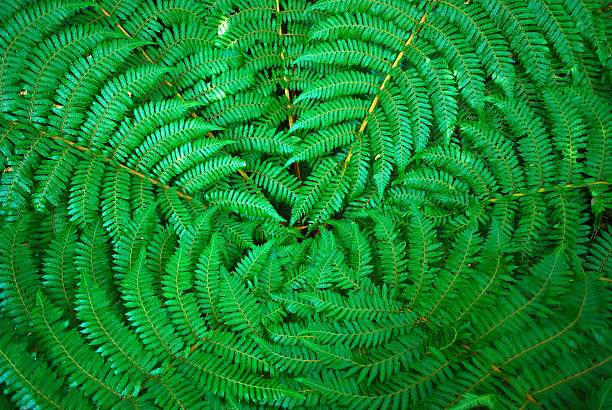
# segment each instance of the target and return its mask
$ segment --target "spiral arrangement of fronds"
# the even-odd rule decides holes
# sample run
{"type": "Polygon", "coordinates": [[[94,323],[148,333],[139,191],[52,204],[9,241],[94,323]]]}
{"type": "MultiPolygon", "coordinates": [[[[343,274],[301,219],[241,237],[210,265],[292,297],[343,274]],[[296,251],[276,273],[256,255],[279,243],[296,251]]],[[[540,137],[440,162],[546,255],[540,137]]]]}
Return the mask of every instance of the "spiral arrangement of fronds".
{"type": "Polygon", "coordinates": [[[612,236],[609,231],[612,118],[611,6],[592,0],[113,0],[9,0],[0,4],[0,390],[0,407],[33,409],[140,408],[302,408],[334,409],[605,408],[610,388],[609,286],[612,269],[612,236]]]}

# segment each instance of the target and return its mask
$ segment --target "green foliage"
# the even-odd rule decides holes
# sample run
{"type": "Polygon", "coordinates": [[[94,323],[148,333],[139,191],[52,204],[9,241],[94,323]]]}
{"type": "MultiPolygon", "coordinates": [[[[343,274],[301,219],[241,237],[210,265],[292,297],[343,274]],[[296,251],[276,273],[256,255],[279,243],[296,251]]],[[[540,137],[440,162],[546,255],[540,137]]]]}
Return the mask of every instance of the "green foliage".
{"type": "Polygon", "coordinates": [[[352,408],[356,409],[603,408],[610,399],[609,285],[612,269],[610,132],[612,128],[610,7],[603,2],[564,0],[174,0],[13,0],[0,6],[0,408],[135,408],[352,408]]]}

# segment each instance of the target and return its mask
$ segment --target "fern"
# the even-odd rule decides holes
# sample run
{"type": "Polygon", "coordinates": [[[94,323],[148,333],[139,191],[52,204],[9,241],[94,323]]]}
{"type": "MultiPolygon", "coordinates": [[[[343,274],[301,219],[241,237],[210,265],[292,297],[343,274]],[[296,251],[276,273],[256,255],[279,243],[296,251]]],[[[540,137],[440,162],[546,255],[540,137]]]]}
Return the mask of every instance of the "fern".
{"type": "Polygon", "coordinates": [[[0,408],[356,408],[599,408],[609,401],[610,380],[609,314],[612,237],[610,233],[611,117],[609,6],[596,1],[552,0],[427,0],[136,0],[14,0],[0,6],[0,408]]]}

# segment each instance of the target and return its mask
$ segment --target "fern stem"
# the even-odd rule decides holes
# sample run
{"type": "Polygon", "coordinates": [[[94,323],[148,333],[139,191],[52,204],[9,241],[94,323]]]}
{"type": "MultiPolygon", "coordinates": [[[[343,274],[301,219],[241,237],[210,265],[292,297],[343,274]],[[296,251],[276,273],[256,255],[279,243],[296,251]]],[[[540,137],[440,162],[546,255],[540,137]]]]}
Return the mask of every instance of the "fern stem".
{"type": "MultiPolygon", "coordinates": [[[[289,114],[288,119],[290,129],[293,126],[294,120],[293,116],[291,112],[291,101],[290,92],[287,85],[288,78],[283,74],[283,80],[285,81],[284,88],[284,93],[288,101],[289,114]]],[[[276,11],[277,15],[279,27],[278,31],[279,41],[282,42],[284,34],[282,27],[282,22],[280,1],[276,0],[276,11]]],[[[284,64],[286,60],[284,51],[281,51],[280,56],[284,64]]]]}
{"type": "MultiPolygon", "coordinates": [[[[371,103],[366,115],[362,121],[357,133],[358,138],[364,131],[367,126],[369,117],[375,110],[380,100],[378,93],[371,103]]],[[[428,16],[428,12],[425,12],[417,24],[415,29],[411,34],[404,44],[404,49],[407,49],[413,42],[416,36],[422,28],[428,16]]],[[[401,50],[396,57],[391,65],[391,69],[396,68],[401,62],[405,54],[405,50],[401,50]]],[[[382,83],[379,87],[379,91],[383,91],[392,77],[390,72],[388,72],[382,83]]],[[[352,157],[353,148],[352,146],[344,161],[344,167],[346,168],[352,157]]]]}
{"type": "Polygon", "coordinates": [[[529,193],[523,192],[519,192],[488,199],[490,203],[495,203],[498,199],[502,198],[513,197],[521,197],[530,195],[537,192],[538,193],[552,192],[560,188],[563,189],[572,189],[585,188],[596,185],[609,185],[609,182],[604,180],[599,181],[591,182],[583,184],[568,184],[560,186],[549,188],[541,188],[537,190],[529,193]]]}
{"type": "MultiPolygon", "coordinates": [[[[293,108],[290,91],[287,84],[288,83],[288,79],[286,75],[283,75],[284,87],[284,94],[287,99],[288,104],[287,107],[289,111],[288,118],[288,122],[289,128],[292,128],[295,122],[295,119],[292,112],[293,108]]],[[[279,20],[279,28],[278,32],[279,38],[279,42],[283,42],[283,37],[284,35],[282,25],[281,9],[280,0],[276,0],[276,9],[277,17],[279,20]]],[[[293,166],[295,174],[300,181],[301,179],[301,173],[298,162],[294,162],[293,166]]],[[[280,56],[284,64],[286,59],[284,51],[281,51],[280,56]]]]}
{"type": "Polygon", "coordinates": [[[101,5],[99,6],[101,10],[105,17],[109,17],[112,15],[101,5]]]}
{"type": "MultiPolygon", "coordinates": [[[[120,168],[133,175],[146,180],[154,185],[159,186],[165,190],[171,189],[172,187],[168,185],[164,184],[157,180],[146,175],[123,164],[119,163],[113,159],[108,157],[102,157],[102,160],[109,163],[114,163],[120,168]]],[[[72,148],[82,152],[90,152],[93,157],[97,157],[100,155],[89,148],[81,146],[74,142],[59,136],[50,136],[50,138],[68,145],[72,148]]],[[[194,198],[178,190],[175,190],[178,196],[187,200],[190,201],[194,198]]]]}
{"type": "Polygon", "coordinates": [[[565,377],[557,381],[539,389],[530,394],[528,394],[524,402],[519,409],[524,409],[528,401],[529,402],[535,402],[534,396],[542,393],[546,391],[554,388],[578,377],[580,377],[608,363],[612,357],[612,356],[609,356],[604,359],[590,366],[572,374],[565,377]]]}

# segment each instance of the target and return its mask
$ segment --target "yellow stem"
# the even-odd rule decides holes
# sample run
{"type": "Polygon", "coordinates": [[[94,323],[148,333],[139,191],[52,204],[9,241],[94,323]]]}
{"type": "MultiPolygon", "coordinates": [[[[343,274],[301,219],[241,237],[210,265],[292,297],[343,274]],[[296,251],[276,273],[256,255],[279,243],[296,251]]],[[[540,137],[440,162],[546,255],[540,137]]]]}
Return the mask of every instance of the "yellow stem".
{"type": "MultiPolygon", "coordinates": [[[[404,49],[398,53],[391,66],[392,70],[399,65],[405,54],[404,50],[411,45],[415,37],[420,31],[427,18],[428,15],[426,11],[418,22],[416,28],[404,44],[404,49]]],[[[362,121],[357,134],[357,138],[364,132],[368,122],[368,118],[375,110],[380,100],[378,93],[371,103],[366,115],[362,121]]],[[[391,78],[391,73],[388,73],[379,87],[378,91],[383,91],[387,85],[391,78]]],[[[352,157],[353,149],[352,146],[344,161],[344,165],[346,168],[352,157]]]]}
{"type": "MultiPolygon", "coordinates": [[[[565,189],[585,188],[596,185],[609,185],[609,181],[597,181],[584,184],[567,184],[559,187],[565,189]]],[[[529,193],[522,192],[514,193],[497,197],[495,198],[490,198],[489,201],[491,203],[495,203],[499,198],[510,197],[521,197],[526,196],[531,194],[529,193]]],[[[554,190],[559,188],[558,186],[553,188],[539,188],[536,192],[541,193],[550,192],[554,190]]]]}
{"type": "MultiPolygon", "coordinates": [[[[102,157],[103,161],[111,163],[115,162],[118,167],[133,175],[146,180],[154,185],[160,186],[165,190],[171,189],[172,187],[168,185],[164,184],[158,180],[147,176],[142,173],[127,166],[123,164],[117,162],[111,158],[107,157],[102,157]]],[[[76,142],[68,140],[59,136],[49,136],[50,138],[61,142],[68,145],[77,150],[83,152],[89,152],[93,157],[97,157],[99,154],[91,150],[90,148],[78,145],[76,142]]],[[[178,196],[185,199],[189,201],[193,199],[190,195],[184,193],[178,190],[175,190],[178,196]]]]}

